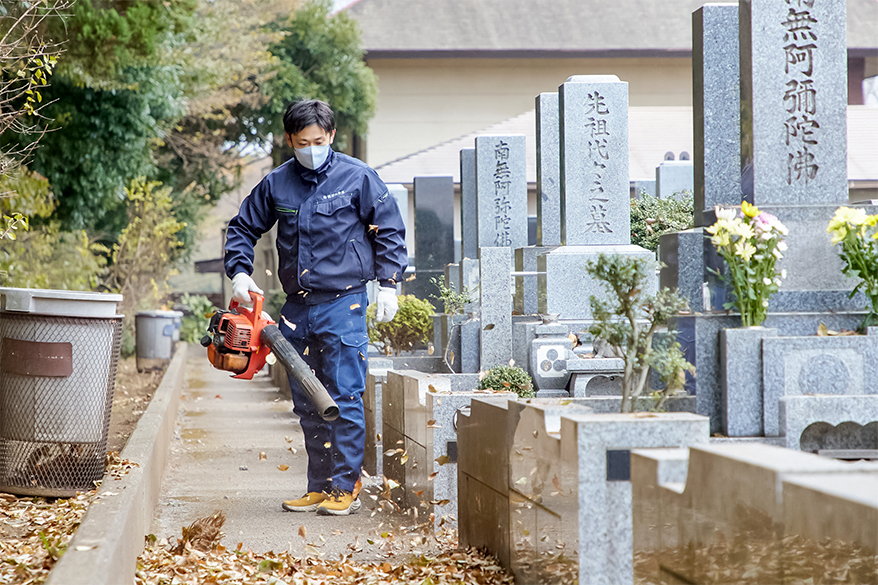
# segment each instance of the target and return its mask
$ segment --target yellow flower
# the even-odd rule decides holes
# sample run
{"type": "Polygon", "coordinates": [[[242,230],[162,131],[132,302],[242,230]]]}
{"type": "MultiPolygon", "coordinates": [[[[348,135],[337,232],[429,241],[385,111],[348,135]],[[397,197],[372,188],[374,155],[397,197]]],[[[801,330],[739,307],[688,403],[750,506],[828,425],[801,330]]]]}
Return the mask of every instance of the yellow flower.
{"type": "Polygon", "coordinates": [[[834,216],[830,222],[828,229],[828,231],[833,231],[844,224],[857,225],[857,226],[865,224],[868,218],[864,209],[860,208],[855,209],[846,207],[839,207],[836,211],[834,216]]]}
{"type": "Polygon", "coordinates": [[[754,230],[752,225],[743,221],[739,221],[734,223],[731,230],[730,230],[733,235],[741,236],[743,238],[748,240],[754,237],[754,230]]]}
{"type": "Polygon", "coordinates": [[[722,232],[718,234],[711,237],[711,242],[714,246],[719,247],[724,247],[729,245],[730,241],[730,237],[728,232],[722,232]]]}
{"type": "Polygon", "coordinates": [[[746,216],[750,218],[754,218],[761,213],[757,206],[753,205],[746,201],[742,201],[741,208],[742,213],[746,216]]]}
{"type": "Polygon", "coordinates": [[[735,255],[739,257],[745,261],[745,262],[749,262],[751,258],[756,252],[756,248],[748,241],[742,241],[735,244],[735,255]]]}

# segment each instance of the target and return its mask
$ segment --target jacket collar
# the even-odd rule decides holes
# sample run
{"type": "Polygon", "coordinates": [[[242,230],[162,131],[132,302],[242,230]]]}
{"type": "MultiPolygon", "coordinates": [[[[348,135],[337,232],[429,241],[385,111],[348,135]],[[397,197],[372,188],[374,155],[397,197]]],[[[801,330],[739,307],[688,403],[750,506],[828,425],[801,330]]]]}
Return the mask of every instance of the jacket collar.
{"type": "Polygon", "coordinates": [[[316,169],[308,169],[302,165],[293,157],[294,163],[294,167],[302,179],[302,180],[314,183],[318,183],[321,175],[325,174],[332,166],[336,157],[334,150],[330,147],[327,159],[321,166],[316,169]]]}

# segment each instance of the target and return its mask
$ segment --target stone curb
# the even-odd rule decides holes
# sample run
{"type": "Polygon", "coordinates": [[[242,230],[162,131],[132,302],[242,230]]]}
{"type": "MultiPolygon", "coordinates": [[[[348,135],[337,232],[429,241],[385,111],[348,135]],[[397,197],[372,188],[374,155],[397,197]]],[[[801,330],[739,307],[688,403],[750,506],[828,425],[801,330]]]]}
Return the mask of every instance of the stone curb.
{"type": "Polygon", "coordinates": [[[187,344],[181,343],[150,403],[121,454],[122,458],[140,464],[120,480],[106,479],[69,544],[67,551],[50,572],[45,585],[118,585],[134,583],[137,558],[144,548],[144,536],[148,533],[159,494],[173,434],[185,371],[187,344]]]}

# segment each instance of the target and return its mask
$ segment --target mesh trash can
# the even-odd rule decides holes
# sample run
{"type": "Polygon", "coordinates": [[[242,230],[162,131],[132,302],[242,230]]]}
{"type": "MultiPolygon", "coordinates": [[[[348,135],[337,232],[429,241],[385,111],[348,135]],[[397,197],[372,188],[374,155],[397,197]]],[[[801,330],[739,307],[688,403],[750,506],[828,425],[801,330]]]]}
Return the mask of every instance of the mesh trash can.
{"type": "Polygon", "coordinates": [[[136,339],[136,364],[139,372],[155,369],[161,369],[169,364],[175,348],[176,342],[179,338],[179,330],[177,322],[182,319],[182,313],[175,311],[154,310],[137,313],[135,317],[136,339]]]}
{"type": "Polygon", "coordinates": [[[104,474],[107,438],[121,337],[121,316],[115,314],[121,295],[44,290],[0,288],[0,491],[23,495],[67,497],[93,489],[104,474]]]}

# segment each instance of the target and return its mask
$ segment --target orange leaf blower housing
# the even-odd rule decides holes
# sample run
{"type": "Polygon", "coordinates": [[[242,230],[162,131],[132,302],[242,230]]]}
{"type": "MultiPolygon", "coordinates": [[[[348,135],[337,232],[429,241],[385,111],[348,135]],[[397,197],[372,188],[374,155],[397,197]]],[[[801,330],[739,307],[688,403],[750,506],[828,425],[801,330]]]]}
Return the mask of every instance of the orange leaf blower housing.
{"type": "Polygon", "coordinates": [[[207,358],[215,368],[235,373],[234,378],[250,379],[265,366],[267,357],[272,352],[287,371],[290,378],[296,380],[324,420],[331,421],[338,417],[338,407],[314,373],[283,335],[272,319],[263,316],[264,296],[250,292],[254,308],[248,309],[231,300],[228,311],[219,310],[211,318],[207,334],[202,338],[201,345],[207,348],[207,358]]]}

